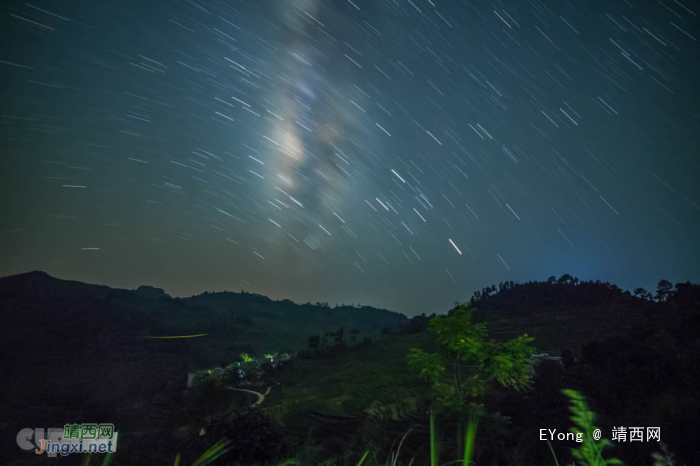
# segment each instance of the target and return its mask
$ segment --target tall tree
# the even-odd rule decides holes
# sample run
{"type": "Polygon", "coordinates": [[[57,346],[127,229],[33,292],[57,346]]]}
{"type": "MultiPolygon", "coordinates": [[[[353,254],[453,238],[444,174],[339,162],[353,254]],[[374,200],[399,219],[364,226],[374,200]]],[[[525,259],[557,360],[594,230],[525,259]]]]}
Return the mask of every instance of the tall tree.
{"type": "Polygon", "coordinates": [[[652,299],[652,294],[643,288],[639,287],[634,290],[634,296],[637,297],[648,300],[652,299]]]}
{"type": "Polygon", "coordinates": [[[673,284],[667,280],[663,279],[658,282],[657,289],[656,299],[662,302],[666,302],[673,293],[673,284]]]}
{"type": "Polygon", "coordinates": [[[468,304],[462,304],[451,311],[448,316],[436,316],[430,320],[429,329],[435,336],[440,348],[439,353],[431,354],[419,349],[411,349],[407,359],[409,364],[421,379],[431,383],[439,395],[441,400],[456,408],[464,407],[472,397],[477,396],[485,391],[486,383],[494,380],[503,385],[519,389],[527,387],[530,381],[529,370],[529,358],[535,351],[530,344],[534,339],[525,335],[503,342],[487,339],[486,323],[471,323],[473,308],[468,304]],[[455,371],[453,380],[448,383],[442,382],[440,376],[447,365],[455,371]],[[475,369],[467,376],[466,364],[475,369]]]}
{"type": "Polygon", "coordinates": [[[573,282],[573,277],[569,274],[564,274],[559,278],[558,283],[561,284],[568,284],[573,282]]]}
{"type": "MultiPolygon", "coordinates": [[[[429,331],[435,335],[439,348],[439,353],[428,353],[420,349],[411,349],[406,362],[418,378],[430,384],[434,408],[452,410],[462,419],[467,415],[473,422],[483,411],[483,405],[475,403],[476,399],[485,393],[489,384],[497,383],[503,386],[521,389],[528,387],[530,382],[530,372],[529,357],[536,351],[530,344],[534,339],[526,335],[504,342],[487,339],[486,323],[472,323],[473,308],[468,304],[462,304],[451,310],[447,316],[434,316],[429,323],[429,331]],[[449,378],[445,373],[447,367],[450,371],[449,378]]],[[[461,432],[461,421],[458,428],[461,432]]]]}

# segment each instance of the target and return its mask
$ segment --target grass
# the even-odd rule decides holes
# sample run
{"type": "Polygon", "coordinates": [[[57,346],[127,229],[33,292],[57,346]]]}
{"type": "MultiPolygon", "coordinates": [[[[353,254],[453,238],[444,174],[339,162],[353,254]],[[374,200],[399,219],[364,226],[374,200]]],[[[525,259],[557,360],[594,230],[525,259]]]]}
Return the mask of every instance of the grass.
{"type": "MultiPolygon", "coordinates": [[[[583,396],[574,390],[563,390],[564,394],[569,398],[573,424],[570,431],[576,434],[581,433],[584,439],[572,453],[578,462],[569,466],[598,466],[619,465],[623,463],[616,459],[603,459],[603,451],[611,445],[610,440],[603,438],[596,440],[594,435],[596,415],[589,409],[583,396]]],[[[430,466],[445,466],[459,463],[463,466],[477,465],[474,460],[479,415],[469,416],[464,437],[463,458],[440,464],[440,441],[435,416],[431,409],[429,417],[430,466]]],[[[397,448],[384,462],[378,461],[370,448],[366,448],[355,465],[357,466],[413,466],[415,458],[410,458],[407,464],[399,461],[402,448],[406,439],[413,428],[411,428],[402,436],[397,448]]],[[[189,466],[205,466],[214,463],[230,450],[233,440],[229,439],[222,439],[210,448],[189,466]]],[[[281,461],[277,466],[313,466],[313,464],[303,461],[301,456],[281,461]]],[[[114,453],[108,453],[102,462],[102,466],[109,466],[114,459],[114,453]]],[[[81,466],[90,466],[93,454],[88,454],[82,462],[81,466]]],[[[316,466],[335,466],[334,460],[329,459],[321,463],[315,463],[316,466]]],[[[174,461],[174,466],[184,466],[179,452],[174,461]]],[[[551,446],[548,442],[553,458],[552,464],[559,466],[559,462],[551,446]]],[[[665,450],[663,457],[657,453],[654,457],[657,461],[670,456],[665,450]]],[[[673,464],[659,462],[656,464],[673,464]]],[[[247,464],[244,466],[255,466],[247,464]]]]}
{"type": "MultiPolygon", "coordinates": [[[[578,392],[574,390],[563,390],[564,394],[570,399],[570,409],[572,416],[573,425],[570,430],[575,434],[581,433],[584,439],[577,448],[573,450],[573,455],[579,462],[569,466],[596,466],[619,465],[623,464],[619,459],[603,459],[603,451],[612,444],[610,440],[603,438],[595,439],[594,433],[597,429],[594,424],[596,417],[595,413],[589,410],[584,397],[578,392]]],[[[459,463],[463,466],[477,465],[474,461],[476,432],[478,428],[479,416],[475,415],[470,416],[467,425],[464,441],[464,453],[461,459],[440,464],[440,443],[436,425],[435,415],[431,409],[429,419],[430,466],[444,466],[459,463]]],[[[227,451],[228,440],[222,440],[212,447],[197,461],[191,466],[203,466],[210,463],[227,451]]],[[[408,430],[402,437],[396,451],[392,453],[385,462],[379,462],[375,460],[373,464],[368,462],[365,466],[401,466],[399,459],[402,447],[406,438],[412,429],[408,430]]],[[[297,458],[284,460],[277,466],[308,465],[297,458]]],[[[367,448],[355,466],[362,466],[368,459],[371,451],[367,448]]],[[[559,462],[549,441],[549,447],[553,457],[553,464],[559,466],[559,462]]],[[[331,460],[326,460],[318,466],[334,466],[335,462],[331,460]]],[[[411,458],[407,466],[412,466],[416,458],[411,458]]],[[[179,466],[180,454],[176,459],[175,466],[179,466]]]]}
{"type": "MultiPolygon", "coordinates": [[[[306,431],[317,423],[304,414],[332,416],[338,419],[364,419],[367,407],[378,406],[391,416],[395,414],[402,400],[422,397],[424,389],[404,366],[405,356],[411,348],[420,348],[429,351],[435,351],[435,343],[431,334],[426,332],[412,335],[394,335],[384,336],[365,349],[349,349],[334,356],[294,360],[281,378],[282,385],[271,392],[266,398],[262,411],[291,430],[306,431]]],[[[571,397],[574,426],[572,432],[581,432],[587,436],[584,445],[573,452],[579,466],[602,466],[622,463],[614,459],[608,460],[603,459],[603,450],[611,443],[604,439],[595,442],[592,435],[595,416],[588,409],[583,398],[574,391],[568,391],[567,396],[571,397]]],[[[463,436],[462,458],[446,464],[460,463],[464,466],[472,465],[475,453],[478,418],[474,417],[469,420],[463,436]]],[[[360,462],[370,466],[400,466],[399,456],[409,430],[401,439],[397,450],[384,462],[378,461],[369,449],[365,450],[360,462]]],[[[439,466],[440,439],[437,434],[434,417],[431,412],[430,421],[430,466],[439,466]]],[[[346,443],[349,452],[361,451],[357,444],[351,445],[346,443]]],[[[338,450],[329,449],[327,454],[337,454],[338,450]]],[[[559,466],[558,459],[554,456],[552,464],[559,466]]],[[[326,466],[333,465],[332,460],[322,463],[326,466]]],[[[345,434],[341,433],[339,439],[346,440],[345,434]]],[[[297,461],[284,464],[305,464],[297,461]]],[[[498,330],[507,331],[504,325],[498,330]]],[[[408,449],[417,453],[417,449],[408,449]]]]}
{"type": "Polygon", "coordinates": [[[429,349],[433,343],[428,333],[414,335],[384,336],[364,350],[349,349],[335,357],[294,360],[283,376],[282,386],[271,391],[265,401],[263,408],[277,413],[273,416],[282,422],[300,413],[313,411],[328,415],[342,417],[350,417],[364,415],[363,411],[376,401],[386,404],[403,400],[417,395],[421,390],[415,382],[415,378],[405,369],[405,356],[412,347],[429,349]]]}
{"type": "Polygon", "coordinates": [[[574,434],[582,434],[583,440],[578,448],[573,451],[574,456],[578,459],[581,465],[590,466],[599,466],[616,465],[623,464],[619,459],[604,459],[602,454],[604,449],[613,445],[610,440],[603,438],[596,439],[596,433],[601,431],[594,426],[596,414],[589,410],[585,398],[578,392],[574,390],[563,390],[563,392],[570,400],[570,410],[573,415],[570,419],[575,423],[571,430],[574,434]]]}
{"type": "MultiPolygon", "coordinates": [[[[477,418],[472,418],[468,424],[465,440],[464,456],[462,460],[439,464],[440,443],[437,437],[434,413],[430,411],[430,454],[431,466],[444,466],[460,462],[464,466],[471,466],[474,452],[474,441],[478,422],[477,418]]],[[[194,466],[204,466],[213,462],[227,451],[231,442],[225,438],[213,446],[191,465],[194,466]]],[[[373,465],[369,463],[365,466],[401,466],[399,459],[402,447],[406,438],[412,429],[408,430],[402,437],[397,448],[396,452],[392,452],[388,459],[383,463],[375,461],[373,465]]],[[[276,466],[303,466],[308,465],[298,458],[289,458],[281,462],[276,466]]],[[[356,465],[361,466],[368,460],[371,452],[368,447],[363,453],[356,465]]],[[[331,460],[327,460],[317,466],[334,466],[335,462],[331,460]]],[[[174,466],[180,466],[181,455],[177,454],[174,466]]],[[[406,466],[412,466],[416,458],[411,458],[406,466]]],[[[102,466],[107,466],[106,459],[102,466]]]]}

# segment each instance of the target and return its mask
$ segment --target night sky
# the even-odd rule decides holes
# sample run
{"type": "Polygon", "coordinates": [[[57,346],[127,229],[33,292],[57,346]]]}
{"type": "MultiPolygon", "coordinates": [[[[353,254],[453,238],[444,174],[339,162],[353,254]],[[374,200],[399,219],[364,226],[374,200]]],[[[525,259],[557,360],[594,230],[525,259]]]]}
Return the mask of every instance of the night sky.
{"type": "Polygon", "coordinates": [[[477,288],[507,280],[541,280],[564,273],[652,290],[661,279],[700,281],[700,97],[700,4],[686,1],[458,1],[454,0],[116,1],[2,2],[0,17],[0,277],[39,269],[57,277],[126,288],[152,284],[177,297],[208,291],[248,291],[298,302],[361,303],[406,313],[445,312],[454,301],[466,301],[477,288]]]}

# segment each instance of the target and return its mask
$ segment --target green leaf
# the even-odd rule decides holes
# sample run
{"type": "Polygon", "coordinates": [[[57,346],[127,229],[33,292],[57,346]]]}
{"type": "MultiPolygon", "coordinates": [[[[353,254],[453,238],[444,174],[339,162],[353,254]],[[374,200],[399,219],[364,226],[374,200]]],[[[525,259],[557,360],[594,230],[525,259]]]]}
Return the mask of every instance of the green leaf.
{"type": "Polygon", "coordinates": [[[588,407],[582,394],[574,390],[566,389],[561,391],[570,399],[570,406],[569,408],[573,415],[571,418],[575,425],[569,430],[575,434],[583,434],[583,441],[580,446],[572,451],[573,456],[582,462],[580,466],[596,466],[612,464],[623,464],[619,459],[612,459],[604,460],[602,456],[603,450],[612,445],[611,440],[603,438],[595,440],[593,432],[597,429],[594,424],[596,416],[588,407]]]}

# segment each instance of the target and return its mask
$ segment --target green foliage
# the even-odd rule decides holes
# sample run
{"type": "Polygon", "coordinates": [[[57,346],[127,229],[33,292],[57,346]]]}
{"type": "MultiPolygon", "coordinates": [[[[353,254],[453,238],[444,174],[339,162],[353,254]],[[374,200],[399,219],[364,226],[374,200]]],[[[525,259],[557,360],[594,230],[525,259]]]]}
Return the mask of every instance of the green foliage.
{"type": "Polygon", "coordinates": [[[536,350],[529,344],[534,340],[526,334],[506,342],[487,340],[486,323],[472,323],[472,314],[473,310],[468,303],[456,307],[446,316],[436,316],[431,319],[428,325],[430,332],[434,334],[440,349],[439,353],[428,353],[419,349],[411,349],[407,357],[407,363],[417,377],[431,385],[433,396],[440,406],[462,414],[472,412],[479,405],[473,405],[470,400],[485,393],[488,383],[494,379],[501,385],[518,389],[527,388],[530,382],[529,358],[536,350]],[[445,381],[446,366],[451,368],[451,381],[445,381]]]}
{"type": "Polygon", "coordinates": [[[574,422],[574,426],[569,430],[576,435],[581,434],[583,439],[579,447],[573,450],[573,454],[580,462],[580,466],[597,466],[616,465],[623,464],[619,459],[603,459],[602,454],[604,449],[612,445],[610,440],[603,438],[596,440],[594,432],[598,429],[594,426],[596,414],[589,410],[584,397],[576,390],[561,390],[570,400],[571,404],[569,409],[573,415],[570,419],[574,422]]]}
{"type": "MultiPolygon", "coordinates": [[[[235,385],[240,383],[240,379],[238,370],[242,368],[235,364],[231,364],[225,368],[223,373],[220,378],[220,383],[224,386],[235,385]]],[[[243,364],[240,365],[243,366],[243,364]]]]}
{"type": "Polygon", "coordinates": [[[240,368],[243,370],[243,377],[239,377],[239,383],[242,381],[250,381],[259,379],[262,375],[262,371],[255,362],[248,362],[246,363],[242,363],[240,368]]]}
{"type": "Polygon", "coordinates": [[[407,361],[410,367],[416,372],[419,379],[426,382],[433,384],[438,382],[441,375],[445,369],[442,357],[440,355],[426,352],[421,349],[412,348],[407,358],[407,361]]]}
{"type": "Polygon", "coordinates": [[[435,432],[434,417],[432,409],[430,412],[430,458],[431,466],[437,466],[438,464],[439,451],[440,447],[439,442],[436,438],[435,432]]]}
{"type": "MultiPolygon", "coordinates": [[[[571,401],[570,410],[573,415],[571,419],[574,424],[570,429],[575,435],[582,434],[584,440],[579,448],[572,451],[577,463],[570,466],[596,466],[619,465],[624,464],[616,459],[602,459],[602,451],[612,444],[608,439],[595,440],[594,435],[596,414],[590,411],[583,396],[575,390],[562,390],[571,401]]],[[[244,443],[242,451],[261,446],[268,447],[270,441],[279,440],[265,430],[259,431],[261,426],[244,422],[236,429],[215,433],[226,435],[223,439],[212,446],[191,465],[202,466],[213,463],[219,458],[226,455],[223,460],[241,456],[236,443],[228,439],[235,438],[244,443]],[[244,433],[249,434],[252,427],[257,431],[254,436],[260,444],[250,441],[244,433]]],[[[462,459],[443,463],[443,466],[460,463],[464,466],[474,465],[473,459],[476,433],[481,414],[475,411],[468,419],[467,428],[464,437],[464,453],[462,459]]],[[[365,449],[362,455],[356,454],[359,459],[355,466],[399,466],[399,455],[404,442],[413,428],[403,435],[397,448],[386,461],[379,461],[375,455],[369,456],[373,451],[371,446],[365,449]]],[[[441,443],[437,433],[435,414],[430,410],[429,418],[430,466],[440,466],[441,443]]],[[[334,466],[338,463],[331,458],[321,462],[298,454],[296,458],[290,458],[277,463],[277,466],[307,465],[334,466]]],[[[671,466],[675,464],[673,456],[662,443],[661,452],[653,454],[654,466],[671,466]]],[[[101,466],[107,466],[113,458],[110,453],[101,466]]],[[[180,466],[181,455],[177,453],[174,466],[180,466]]],[[[92,453],[83,461],[83,466],[89,466],[92,453]]],[[[560,464],[550,444],[555,466],[560,464]]],[[[261,464],[246,458],[247,462],[235,464],[261,464]]],[[[245,421],[251,417],[249,413],[238,419],[245,421]]],[[[269,464],[275,457],[269,457],[265,464],[269,464]]],[[[411,459],[407,466],[412,466],[415,459],[411,459]]],[[[281,450],[276,453],[285,454],[281,450]]]]}
{"type": "Polygon", "coordinates": [[[203,383],[211,378],[211,371],[209,370],[202,370],[195,372],[195,373],[192,380],[192,385],[193,387],[197,387],[201,385],[203,383]]]}
{"type": "Polygon", "coordinates": [[[529,357],[536,352],[530,344],[534,339],[525,335],[515,338],[503,343],[498,343],[493,340],[487,344],[484,352],[486,356],[482,362],[486,366],[487,372],[491,374],[499,383],[505,386],[514,388],[518,390],[526,388],[530,385],[530,368],[529,357]]]}
{"type": "Polygon", "coordinates": [[[210,448],[199,458],[193,463],[193,466],[203,466],[212,462],[222,455],[227,452],[230,446],[231,442],[230,440],[221,440],[214,445],[210,448]]]}
{"type": "Polygon", "coordinates": [[[667,446],[663,443],[661,443],[661,452],[656,452],[651,455],[654,460],[654,466],[675,466],[675,461],[674,454],[668,451],[667,446]]]}
{"type": "Polygon", "coordinates": [[[472,464],[472,460],[474,452],[476,433],[479,419],[478,415],[474,415],[469,418],[467,429],[465,436],[464,445],[464,453],[462,462],[462,466],[468,466],[472,464]]]}
{"type": "Polygon", "coordinates": [[[471,319],[473,310],[469,304],[458,306],[451,311],[447,317],[437,316],[431,319],[429,325],[429,330],[435,335],[438,342],[449,355],[465,361],[483,359],[482,355],[484,343],[487,333],[485,323],[472,324],[471,319]]]}
{"type": "MultiPolygon", "coordinates": [[[[262,371],[257,361],[246,353],[242,353],[240,358],[244,362],[235,362],[222,369],[208,370],[202,370],[195,372],[192,382],[192,387],[197,390],[206,390],[207,388],[218,387],[236,386],[251,381],[259,379],[262,375],[262,371]]],[[[277,357],[277,353],[272,354],[265,354],[265,358],[270,359],[277,357]]]]}
{"type": "Polygon", "coordinates": [[[357,464],[357,466],[361,466],[365,460],[369,452],[369,450],[366,450],[364,454],[357,464]]]}

